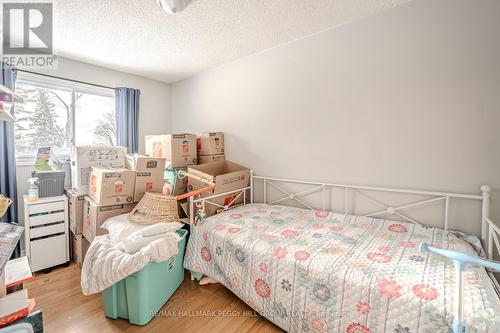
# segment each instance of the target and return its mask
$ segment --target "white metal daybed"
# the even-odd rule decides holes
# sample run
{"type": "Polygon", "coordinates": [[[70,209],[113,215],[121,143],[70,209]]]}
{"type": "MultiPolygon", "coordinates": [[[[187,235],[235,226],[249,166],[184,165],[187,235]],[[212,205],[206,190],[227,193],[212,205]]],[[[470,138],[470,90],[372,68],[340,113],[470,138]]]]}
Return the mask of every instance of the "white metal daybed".
{"type": "Polygon", "coordinates": [[[431,249],[442,249],[476,258],[482,248],[478,238],[449,230],[450,200],[477,201],[481,203],[482,243],[486,249],[486,257],[492,260],[494,244],[500,250],[498,239],[500,229],[489,219],[490,187],[482,186],[480,195],[297,181],[251,175],[250,187],[233,192],[245,199],[250,191],[250,203],[239,207],[221,206],[212,201],[230,192],[190,201],[191,221],[191,236],[186,254],[185,267],[192,271],[208,275],[222,283],[253,308],[280,327],[291,332],[415,332],[464,332],[468,331],[500,332],[500,300],[497,295],[498,285],[490,272],[479,266],[469,267],[463,272],[457,272],[453,261],[441,255],[419,251],[419,243],[429,244],[431,249]],[[425,206],[443,202],[443,229],[424,225],[407,215],[406,210],[425,206]],[[193,223],[195,204],[219,206],[224,212],[208,218],[195,227],[193,223]],[[396,206],[387,205],[376,195],[388,193],[422,198],[412,202],[396,206]],[[379,208],[365,214],[351,215],[351,209],[357,196],[365,198],[379,208]],[[329,212],[331,193],[335,189],[343,191],[343,213],[329,212]],[[315,210],[305,197],[318,194],[322,197],[320,210],[315,210]],[[262,193],[262,203],[254,203],[254,184],[260,182],[262,193]],[[292,200],[305,208],[278,205],[287,200],[292,200]],[[399,216],[399,221],[380,218],[386,214],[399,216]],[[281,197],[269,197],[270,188],[280,193],[281,197]],[[305,186],[306,189],[297,190],[297,186],[305,186]]]}

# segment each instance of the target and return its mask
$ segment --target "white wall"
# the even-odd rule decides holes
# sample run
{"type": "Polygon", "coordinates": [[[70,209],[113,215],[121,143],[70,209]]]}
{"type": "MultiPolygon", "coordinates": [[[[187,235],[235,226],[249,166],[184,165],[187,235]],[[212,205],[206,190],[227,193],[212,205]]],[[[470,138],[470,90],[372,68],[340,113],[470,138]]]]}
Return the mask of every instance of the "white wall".
{"type": "Polygon", "coordinates": [[[150,134],[161,134],[170,133],[171,129],[170,100],[170,86],[166,83],[150,79],[89,64],[60,57],[58,61],[59,66],[57,70],[36,70],[39,72],[66,78],[112,87],[129,87],[141,90],[140,101],[139,132],[139,151],[144,152],[144,136],[150,134]]]}
{"type": "MultiPolygon", "coordinates": [[[[228,158],[252,168],[259,174],[292,178],[410,188],[478,193],[480,184],[486,183],[500,190],[500,2],[496,0],[417,0],[375,16],[253,55],[174,84],[171,91],[173,130],[195,132],[206,130],[220,130],[226,132],[226,149],[228,158]]],[[[479,235],[479,222],[461,219],[459,228],[479,235]]],[[[500,201],[494,192],[493,217],[500,221],[500,201]]]]}

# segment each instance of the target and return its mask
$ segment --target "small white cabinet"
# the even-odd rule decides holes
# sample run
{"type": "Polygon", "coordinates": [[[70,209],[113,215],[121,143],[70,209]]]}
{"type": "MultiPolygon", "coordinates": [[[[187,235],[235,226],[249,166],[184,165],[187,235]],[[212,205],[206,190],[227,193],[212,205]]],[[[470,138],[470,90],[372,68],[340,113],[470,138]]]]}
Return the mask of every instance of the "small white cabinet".
{"type": "Polygon", "coordinates": [[[43,198],[35,201],[28,201],[25,195],[24,200],[25,244],[26,253],[33,271],[37,271],[49,268],[58,265],[69,262],[69,244],[68,205],[67,198],[64,194],[63,196],[43,198]]]}

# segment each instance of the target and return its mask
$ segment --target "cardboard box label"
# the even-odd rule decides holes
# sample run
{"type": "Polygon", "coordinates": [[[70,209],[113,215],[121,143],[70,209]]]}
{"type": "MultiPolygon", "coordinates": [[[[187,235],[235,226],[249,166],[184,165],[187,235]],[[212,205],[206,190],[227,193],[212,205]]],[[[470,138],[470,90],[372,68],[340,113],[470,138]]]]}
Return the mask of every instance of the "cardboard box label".
{"type": "Polygon", "coordinates": [[[118,205],[114,205],[106,206],[99,207],[99,211],[104,212],[110,211],[123,209],[124,207],[124,205],[122,204],[118,205]]]}
{"type": "Polygon", "coordinates": [[[106,178],[121,178],[121,174],[119,173],[107,173],[103,176],[106,178]]]}

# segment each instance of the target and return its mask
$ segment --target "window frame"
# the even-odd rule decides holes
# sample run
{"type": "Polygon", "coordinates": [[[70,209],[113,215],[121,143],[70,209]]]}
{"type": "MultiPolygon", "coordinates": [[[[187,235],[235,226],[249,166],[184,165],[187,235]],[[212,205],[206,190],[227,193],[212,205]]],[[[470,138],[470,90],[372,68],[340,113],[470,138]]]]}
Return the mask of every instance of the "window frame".
{"type": "MultiPolygon", "coordinates": [[[[66,90],[72,94],[78,93],[89,94],[99,96],[112,98],[116,101],[115,91],[111,88],[99,87],[83,83],[75,82],[68,80],[43,76],[30,73],[18,72],[17,75],[16,84],[21,83],[44,87],[50,89],[66,90]]],[[[76,108],[73,104],[71,108],[72,118],[72,127],[71,146],[75,146],[76,130],[76,108]]],[[[23,156],[18,156],[16,151],[16,165],[31,165],[36,155],[30,156],[25,155],[23,156]]],[[[70,159],[68,154],[57,154],[58,157],[64,160],[70,159]]],[[[116,114],[116,106],[115,108],[115,116],[116,114]]]]}

